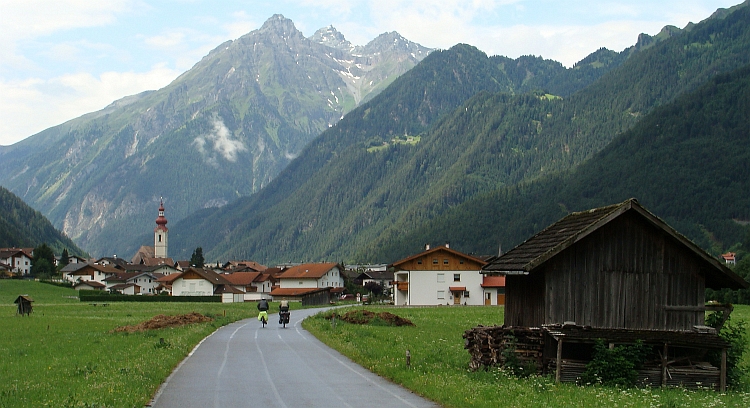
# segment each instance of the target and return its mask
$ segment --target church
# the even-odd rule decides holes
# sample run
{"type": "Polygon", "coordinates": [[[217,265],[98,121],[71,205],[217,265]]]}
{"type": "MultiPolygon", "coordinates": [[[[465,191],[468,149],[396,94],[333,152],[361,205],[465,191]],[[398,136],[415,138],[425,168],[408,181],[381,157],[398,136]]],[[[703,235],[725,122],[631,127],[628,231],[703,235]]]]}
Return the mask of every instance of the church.
{"type": "Polygon", "coordinates": [[[158,211],[158,216],[155,221],[157,226],[154,229],[154,246],[141,246],[131,260],[132,264],[143,264],[148,266],[161,265],[165,264],[170,265],[174,265],[174,261],[168,257],[168,229],[166,225],[168,222],[165,216],[165,209],[163,199],[161,199],[158,211]]]}

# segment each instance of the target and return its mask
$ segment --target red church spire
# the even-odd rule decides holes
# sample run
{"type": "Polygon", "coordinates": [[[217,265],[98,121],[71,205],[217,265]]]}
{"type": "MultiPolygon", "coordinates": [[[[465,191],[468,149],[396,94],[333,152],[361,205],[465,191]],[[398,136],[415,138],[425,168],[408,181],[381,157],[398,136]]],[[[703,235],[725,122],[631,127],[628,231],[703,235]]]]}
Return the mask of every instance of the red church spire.
{"type": "Polygon", "coordinates": [[[157,226],[154,231],[156,231],[155,232],[159,230],[166,231],[168,230],[166,226],[168,222],[164,215],[164,212],[163,197],[160,202],[158,217],[155,222],[156,222],[157,226]]]}

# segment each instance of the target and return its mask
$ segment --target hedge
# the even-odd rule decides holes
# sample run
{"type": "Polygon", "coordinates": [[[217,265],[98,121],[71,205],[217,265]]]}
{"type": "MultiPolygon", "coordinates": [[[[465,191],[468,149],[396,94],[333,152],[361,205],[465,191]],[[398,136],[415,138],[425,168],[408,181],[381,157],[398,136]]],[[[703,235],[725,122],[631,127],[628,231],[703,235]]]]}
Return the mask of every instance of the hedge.
{"type": "Polygon", "coordinates": [[[208,303],[221,303],[223,297],[219,296],[148,296],[126,295],[117,295],[99,294],[95,295],[79,294],[79,298],[81,302],[185,302],[208,303]]]}

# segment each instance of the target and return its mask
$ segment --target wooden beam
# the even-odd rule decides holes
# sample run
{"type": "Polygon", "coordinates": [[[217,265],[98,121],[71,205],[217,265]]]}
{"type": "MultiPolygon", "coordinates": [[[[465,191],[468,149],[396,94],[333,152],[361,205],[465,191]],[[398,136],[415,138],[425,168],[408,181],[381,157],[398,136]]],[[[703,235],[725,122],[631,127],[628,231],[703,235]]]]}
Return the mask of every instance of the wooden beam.
{"type": "Polygon", "coordinates": [[[661,386],[666,388],[667,382],[667,376],[668,354],[668,344],[664,343],[663,347],[663,351],[661,357],[661,386]]]}
{"type": "Polygon", "coordinates": [[[558,341],[557,347],[556,364],[555,381],[556,383],[560,383],[561,373],[561,367],[562,361],[561,357],[562,353],[562,346],[563,342],[562,338],[559,338],[558,341]]]}
{"type": "Polygon", "coordinates": [[[705,312],[707,307],[703,306],[685,306],[669,305],[665,305],[664,308],[665,311],[684,311],[701,312],[705,312]]]}
{"type": "Polygon", "coordinates": [[[723,347],[721,355],[720,380],[719,388],[721,392],[726,391],[727,383],[726,379],[727,371],[727,349],[723,347]]]}

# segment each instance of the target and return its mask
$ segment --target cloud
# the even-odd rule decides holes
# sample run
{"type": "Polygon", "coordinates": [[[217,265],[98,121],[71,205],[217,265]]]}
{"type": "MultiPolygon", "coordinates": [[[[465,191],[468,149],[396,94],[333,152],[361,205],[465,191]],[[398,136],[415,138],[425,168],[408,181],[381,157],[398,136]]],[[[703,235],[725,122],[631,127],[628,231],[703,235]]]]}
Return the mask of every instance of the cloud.
{"type": "Polygon", "coordinates": [[[96,76],[86,73],[77,73],[61,75],[50,79],[32,78],[16,81],[0,81],[0,127],[0,145],[7,145],[78,116],[101,109],[121,97],[164,87],[181,73],[160,65],[146,72],[106,72],[96,76]]]}
{"type": "Polygon", "coordinates": [[[202,135],[196,138],[193,143],[196,148],[204,157],[209,164],[215,167],[218,166],[218,158],[215,152],[226,160],[233,163],[237,161],[238,153],[247,150],[243,142],[239,140],[232,139],[231,131],[228,129],[220,118],[216,118],[213,122],[213,131],[206,135],[202,135]]]}

